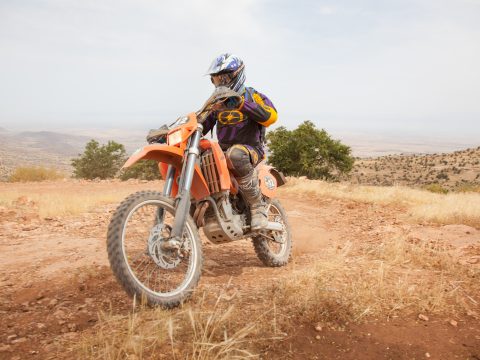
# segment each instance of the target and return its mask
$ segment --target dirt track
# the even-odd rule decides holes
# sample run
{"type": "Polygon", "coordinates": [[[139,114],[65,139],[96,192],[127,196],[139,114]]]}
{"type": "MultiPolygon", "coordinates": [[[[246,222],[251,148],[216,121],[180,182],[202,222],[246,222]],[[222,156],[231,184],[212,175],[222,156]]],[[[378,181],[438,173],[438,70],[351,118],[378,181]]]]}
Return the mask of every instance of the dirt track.
{"type": "MultiPolygon", "coordinates": [[[[2,318],[0,333],[0,359],[19,359],[70,358],[71,346],[81,338],[82,332],[89,331],[98,321],[97,312],[127,313],[131,308],[131,302],[116,283],[109,269],[105,246],[105,234],[110,215],[116,205],[101,206],[94,212],[69,217],[41,218],[33,211],[27,199],[16,206],[0,208],[0,310],[2,318]]],[[[206,258],[200,288],[206,289],[221,287],[231,279],[234,286],[248,299],[249,294],[256,293],[279,277],[284,276],[321,258],[323,249],[342,245],[347,242],[374,242],[396,234],[404,234],[417,238],[441,240],[463,251],[467,257],[480,255],[480,231],[463,225],[438,226],[410,224],[401,209],[329,199],[313,200],[303,197],[282,194],[280,198],[288,212],[294,235],[294,259],[288,267],[277,269],[265,268],[256,257],[251,244],[245,241],[219,246],[205,243],[206,258]]],[[[325,328],[319,339],[315,339],[315,330],[307,324],[299,324],[297,331],[271,349],[272,358],[318,359],[329,358],[349,358],[422,359],[429,355],[435,359],[480,359],[480,322],[473,318],[457,319],[458,327],[451,326],[445,318],[432,318],[427,322],[421,322],[413,315],[408,318],[391,320],[375,319],[365,324],[348,326],[343,332],[325,328]]],[[[69,185],[68,191],[75,191],[74,187],[90,186],[97,192],[109,184],[69,185]]],[[[128,184],[133,190],[150,188],[159,184],[128,184]]]]}

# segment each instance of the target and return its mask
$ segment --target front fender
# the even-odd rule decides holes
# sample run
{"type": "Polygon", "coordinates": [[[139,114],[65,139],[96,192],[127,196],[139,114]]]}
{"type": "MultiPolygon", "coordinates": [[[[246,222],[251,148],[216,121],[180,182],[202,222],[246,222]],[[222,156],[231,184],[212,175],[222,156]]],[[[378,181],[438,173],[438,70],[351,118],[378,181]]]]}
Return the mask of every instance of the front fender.
{"type": "MultiPolygon", "coordinates": [[[[170,164],[176,168],[174,185],[171,196],[173,197],[177,195],[178,189],[178,176],[182,170],[183,156],[183,152],[180,148],[163,144],[151,144],[153,145],[148,145],[138,150],[133,154],[130,157],[123,166],[122,168],[128,168],[140,160],[153,160],[158,162],[160,168],[162,164],[170,164]]],[[[202,199],[210,195],[210,192],[207,184],[199,166],[195,163],[194,174],[191,189],[192,196],[197,200],[202,199]]],[[[165,172],[161,171],[161,175],[165,172]]]]}

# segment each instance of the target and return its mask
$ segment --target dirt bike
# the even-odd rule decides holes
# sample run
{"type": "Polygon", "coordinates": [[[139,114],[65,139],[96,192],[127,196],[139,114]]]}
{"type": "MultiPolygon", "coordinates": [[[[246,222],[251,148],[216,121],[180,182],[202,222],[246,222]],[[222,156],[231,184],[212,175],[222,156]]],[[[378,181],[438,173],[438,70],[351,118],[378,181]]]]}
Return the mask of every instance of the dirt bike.
{"type": "Polygon", "coordinates": [[[291,254],[292,240],[286,214],[280,203],[275,197],[277,187],[283,185],[286,181],[282,173],[262,162],[256,167],[261,189],[267,209],[268,225],[260,231],[251,231],[250,226],[250,211],[227,165],[225,155],[217,142],[202,138],[202,123],[215,106],[220,106],[233,96],[238,98],[238,94],[227,88],[218,87],[199,111],[178,119],[172,124],[150,134],[148,138],[150,144],[136,151],[125,163],[124,168],[130,167],[141,159],[150,159],[158,162],[161,176],[165,181],[163,191],[141,191],[128,196],[117,208],[108,227],[107,241],[109,262],[115,277],[129,295],[145,302],[149,305],[160,305],[168,308],[177,306],[190,296],[200,278],[203,259],[199,228],[203,228],[206,238],[215,245],[251,237],[257,256],[265,265],[275,267],[286,265],[291,254]]]}

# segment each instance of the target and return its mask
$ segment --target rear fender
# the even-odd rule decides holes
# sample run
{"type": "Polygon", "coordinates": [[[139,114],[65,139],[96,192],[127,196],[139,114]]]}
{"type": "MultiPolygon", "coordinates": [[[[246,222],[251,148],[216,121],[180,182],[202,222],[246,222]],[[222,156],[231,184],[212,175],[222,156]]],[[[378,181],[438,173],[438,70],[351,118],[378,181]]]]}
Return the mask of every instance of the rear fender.
{"type": "Polygon", "coordinates": [[[257,166],[260,187],[262,194],[269,198],[276,198],[276,191],[278,187],[285,184],[286,182],[285,178],[282,173],[273,167],[265,164],[266,163],[262,162],[257,166]]]}
{"type": "MultiPolygon", "coordinates": [[[[153,145],[148,145],[136,151],[127,161],[122,168],[128,168],[140,160],[153,160],[158,162],[160,173],[165,180],[168,163],[176,169],[174,183],[171,196],[173,197],[177,195],[178,191],[178,185],[179,175],[182,169],[183,155],[183,150],[177,147],[171,146],[164,144],[151,144],[153,145]]],[[[200,167],[196,164],[194,169],[194,173],[191,190],[192,195],[196,200],[200,200],[210,195],[209,189],[201,171],[200,167]]]]}

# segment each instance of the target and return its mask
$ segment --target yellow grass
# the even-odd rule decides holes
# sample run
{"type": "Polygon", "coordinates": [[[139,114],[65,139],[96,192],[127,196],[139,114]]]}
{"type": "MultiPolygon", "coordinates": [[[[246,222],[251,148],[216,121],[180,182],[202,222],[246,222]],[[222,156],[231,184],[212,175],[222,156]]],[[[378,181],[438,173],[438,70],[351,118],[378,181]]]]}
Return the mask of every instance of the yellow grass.
{"type": "Polygon", "coordinates": [[[255,297],[262,300],[255,304],[242,304],[242,293],[237,296],[228,296],[222,291],[219,296],[211,294],[196,298],[179,309],[169,310],[140,308],[127,315],[115,315],[102,314],[92,334],[85,338],[78,351],[81,358],[96,359],[154,359],[160,354],[169,359],[230,359],[261,358],[262,348],[297,330],[299,325],[313,326],[319,322],[326,327],[341,329],[351,323],[360,323],[373,318],[389,318],[419,313],[479,318],[480,286],[477,280],[480,275],[478,268],[461,265],[455,255],[438,243],[411,241],[401,237],[386,240],[379,244],[360,244],[356,247],[350,242],[341,249],[331,249],[322,254],[316,263],[273,282],[271,286],[259,290],[255,297]]]}
{"type": "Polygon", "coordinates": [[[265,318],[249,319],[242,318],[242,310],[231,303],[231,298],[222,291],[216,298],[206,295],[179,309],[170,311],[159,308],[153,309],[142,307],[135,309],[128,315],[121,315],[101,314],[94,336],[86,337],[78,350],[80,358],[97,359],[146,359],[159,358],[160,353],[166,359],[189,359],[193,360],[226,359],[245,359],[258,358],[251,349],[253,344],[266,339],[265,332],[259,336],[259,331],[265,328],[265,318]]]}
{"type": "MultiPolygon", "coordinates": [[[[96,206],[100,206],[113,203],[118,203],[131,193],[139,189],[117,183],[105,184],[86,183],[79,186],[76,184],[71,185],[71,190],[68,183],[60,182],[53,182],[51,183],[43,183],[44,187],[37,187],[37,185],[23,184],[19,186],[4,184],[0,187],[0,205],[7,206],[13,206],[17,204],[24,206],[28,206],[39,213],[41,217],[76,215],[94,210],[96,206]]],[[[153,189],[158,188],[158,183],[150,187],[153,189]]]]}
{"type": "Polygon", "coordinates": [[[373,316],[396,316],[400,314],[417,313],[421,312],[454,315],[466,315],[478,317],[478,310],[480,287],[476,279],[480,274],[478,269],[460,265],[455,257],[444,248],[434,243],[413,243],[401,238],[394,238],[375,245],[362,245],[356,249],[349,243],[340,251],[331,251],[314,266],[308,269],[297,273],[285,279],[273,288],[272,296],[285,314],[296,315],[308,322],[319,322],[338,325],[362,321],[373,316]]]}
{"type": "Polygon", "coordinates": [[[60,179],[65,177],[65,175],[52,168],[46,168],[42,166],[37,167],[20,167],[16,168],[9,178],[9,182],[35,182],[49,180],[55,180],[60,179]]]}
{"type": "Polygon", "coordinates": [[[322,197],[388,205],[399,205],[408,209],[408,213],[415,219],[419,221],[429,221],[444,224],[464,224],[480,228],[480,193],[454,193],[442,194],[432,193],[428,191],[398,186],[387,187],[381,186],[366,186],[343,183],[330,183],[322,181],[293,178],[289,178],[287,185],[283,188],[283,192],[296,194],[303,193],[315,197],[322,197]]]}

